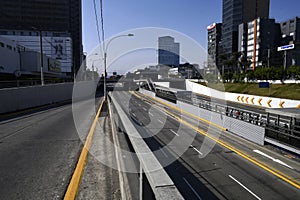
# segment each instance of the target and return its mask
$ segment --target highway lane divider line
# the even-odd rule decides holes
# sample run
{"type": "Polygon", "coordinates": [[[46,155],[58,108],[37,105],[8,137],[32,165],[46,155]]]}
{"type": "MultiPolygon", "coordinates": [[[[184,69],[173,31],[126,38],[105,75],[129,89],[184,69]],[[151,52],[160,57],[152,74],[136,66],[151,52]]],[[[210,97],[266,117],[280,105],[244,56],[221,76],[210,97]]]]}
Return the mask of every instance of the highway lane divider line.
{"type": "Polygon", "coordinates": [[[64,200],[74,200],[76,197],[79,187],[83,173],[86,163],[88,154],[92,141],[98,119],[104,103],[104,99],[102,99],[101,103],[93,122],[88,134],[87,138],[82,150],[75,169],[72,176],[71,180],[69,184],[66,192],[64,198],[64,200]]]}
{"type": "Polygon", "coordinates": [[[230,174],[229,177],[237,183],[252,195],[257,199],[260,200],[262,199],[259,197],[253,192],[240,182],[232,176],[230,174]]]}
{"type": "MultiPolygon", "coordinates": [[[[197,119],[207,124],[211,125],[220,129],[224,131],[228,131],[227,130],[226,128],[212,122],[208,120],[207,120],[195,115],[181,109],[167,103],[157,99],[155,99],[150,96],[143,94],[145,96],[155,101],[168,107],[176,110],[192,117],[195,119],[197,119]]],[[[139,95],[133,92],[129,92],[133,95],[137,96],[138,98],[142,98],[139,95]]]]}
{"type": "MultiPolygon", "coordinates": [[[[242,151],[239,150],[225,142],[220,139],[210,135],[208,133],[201,129],[191,124],[172,113],[164,109],[163,111],[164,111],[170,115],[179,122],[182,123],[187,126],[194,130],[200,134],[208,138],[217,143],[221,146],[227,149],[232,151],[238,155],[252,163],[277,177],[295,187],[300,190],[300,182],[292,178],[280,171],[273,168],[251,156],[242,151]]],[[[163,109],[158,107],[158,108],[162,110],[163,109]]],[[[145,95],[145,96],[149,97],[146,95],[145,95]]]]}

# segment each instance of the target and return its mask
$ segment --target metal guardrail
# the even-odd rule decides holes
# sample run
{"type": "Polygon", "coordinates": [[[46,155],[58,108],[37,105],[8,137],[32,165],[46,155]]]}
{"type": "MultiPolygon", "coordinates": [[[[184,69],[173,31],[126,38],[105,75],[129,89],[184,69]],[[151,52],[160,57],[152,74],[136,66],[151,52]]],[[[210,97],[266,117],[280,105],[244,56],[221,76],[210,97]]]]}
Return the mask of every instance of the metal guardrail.
{"type": "Polygon", "coordinates": [[[291,126],[289,120],[289,119],[280,118],[279,122],[278,119],[272,119],[265,113],[260,113],[238,108],[233,107],[221,104],[215,102],[211,102],[200,98],[194,95],[189,96],[185,98],[179,97],[174,92],[170,91],[166,91],[156,90],[156,96],[164,99],[173,103],[180,101],[196,106],[206,110],[214,112],[249,123],[255,124],[255,125],[264,127],[266,131],[266,136],[270,138],[274,139],[280,142],[300,149],[300,126],[291,126]]]}
{"type": "Polygon", "coordinates": [[[115,110],[116,114],[118,115],[118,119],[114,118],[113,120],[119,120],[125,130],[128,134],[129,140],[138,158],[140,165],[141,172],[144,172],[154,194],[156,199],[162,199],[160,200],[169,199],[184,199],[169,176],[159,162],[153,153],[134,126],[126,114],[113,96],[113,95],[109,94],[109,98],[110,98],[115,110]]]}

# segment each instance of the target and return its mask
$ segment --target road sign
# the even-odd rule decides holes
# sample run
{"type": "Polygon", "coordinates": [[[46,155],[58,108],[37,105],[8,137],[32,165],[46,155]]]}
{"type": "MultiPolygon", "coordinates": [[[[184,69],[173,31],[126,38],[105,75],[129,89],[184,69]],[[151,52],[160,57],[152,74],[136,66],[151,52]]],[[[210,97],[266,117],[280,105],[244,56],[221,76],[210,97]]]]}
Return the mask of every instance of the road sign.
{"type": "Polygon", "coordinates": [[[259,88],[269,88],[270,86],[269,82],[260,82],[259,84],[259,88]]]}
{"type": "Polygon", "coordinates": [[[279,46],[277,50],[280,51],[284,51],[294,49],[294,44],[289,44],[291,45],[285,45],[280,47],[279,46]]]}

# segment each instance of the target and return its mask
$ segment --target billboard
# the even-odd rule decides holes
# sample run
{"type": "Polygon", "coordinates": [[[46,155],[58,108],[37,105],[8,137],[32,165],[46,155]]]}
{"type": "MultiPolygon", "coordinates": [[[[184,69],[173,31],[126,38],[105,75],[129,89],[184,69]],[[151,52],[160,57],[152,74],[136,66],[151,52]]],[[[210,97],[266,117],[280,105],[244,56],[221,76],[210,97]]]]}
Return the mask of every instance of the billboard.
{"type": "Polygon", "coordinates": [[[61,63],[58,61],[54,59],[50,58],[48,58],[48,71],[51,72],[60,73],[61,71],[61,63]]]}
{"type": "Polygon", "coordinates": [[[66,47],[66,38],[62,37],[56,37],[51,39],[51,57],[58,60],[65,60],[67,58],[66,47]]]}

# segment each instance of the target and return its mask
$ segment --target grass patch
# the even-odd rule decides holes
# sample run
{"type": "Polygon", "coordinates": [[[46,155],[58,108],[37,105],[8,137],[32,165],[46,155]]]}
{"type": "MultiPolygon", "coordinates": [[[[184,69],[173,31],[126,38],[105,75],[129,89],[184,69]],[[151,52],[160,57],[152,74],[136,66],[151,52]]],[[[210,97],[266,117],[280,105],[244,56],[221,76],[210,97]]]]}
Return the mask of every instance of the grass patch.
{"type": "Polygon", "coordinates": [[[270,85],[270,89],[266,88],[259,88],[259,85],[256,83],[224,83],[224,86],[223,85],[219,83],[220,84],[209,84],[208,86],[211,88],[222,91],[225,86],[225,92],[230,92],[237,93],[254,95],[281,98],[300,100],[300,84],[272,84],[270,85]]]}

